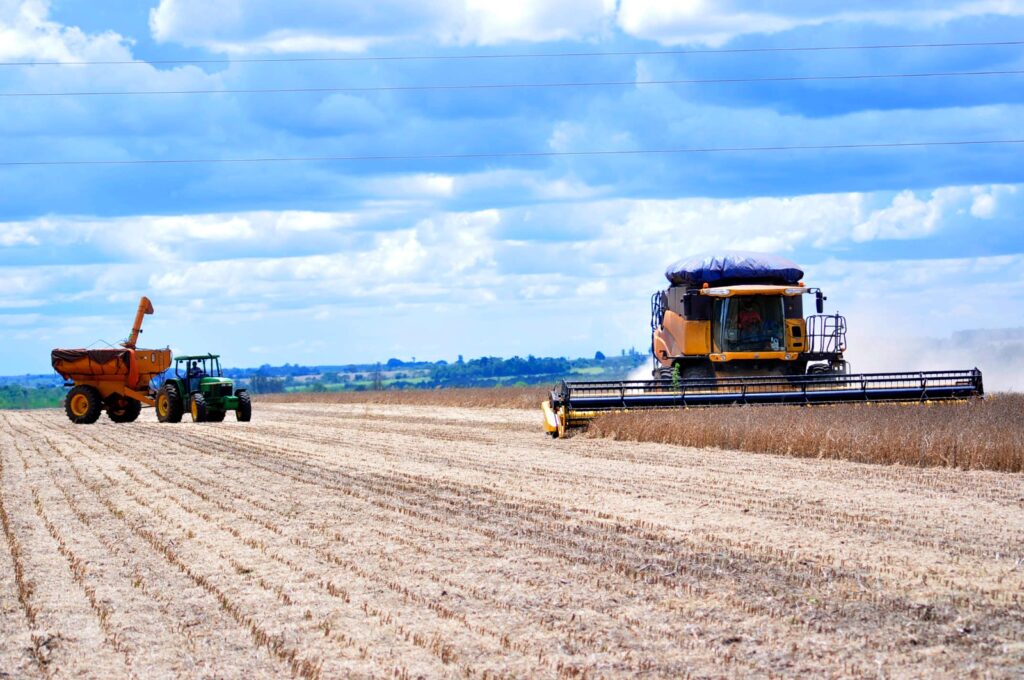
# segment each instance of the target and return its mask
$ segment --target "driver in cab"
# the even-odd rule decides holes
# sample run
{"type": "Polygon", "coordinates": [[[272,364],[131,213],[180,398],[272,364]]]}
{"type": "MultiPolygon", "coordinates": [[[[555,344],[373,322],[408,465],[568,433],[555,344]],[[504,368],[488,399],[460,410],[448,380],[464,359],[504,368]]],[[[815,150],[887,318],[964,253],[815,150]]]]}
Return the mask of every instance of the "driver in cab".
{"type": "Polygon", "coordinates": [[[757,335],[760,330],[762,319],[760,314],[753,303],[749,300],[741,300],[740,305],[740,309],[737,318],[737,325],[742,337],[748,338],[757,335]]]}
{"type": "Polygon", "coordinates": [[[197,391],[200,379],[205,376],[205,373],[196,360],[192,360],[187,371],[187,376],[189,387],[189,391],[192,392],[197,391]]]}

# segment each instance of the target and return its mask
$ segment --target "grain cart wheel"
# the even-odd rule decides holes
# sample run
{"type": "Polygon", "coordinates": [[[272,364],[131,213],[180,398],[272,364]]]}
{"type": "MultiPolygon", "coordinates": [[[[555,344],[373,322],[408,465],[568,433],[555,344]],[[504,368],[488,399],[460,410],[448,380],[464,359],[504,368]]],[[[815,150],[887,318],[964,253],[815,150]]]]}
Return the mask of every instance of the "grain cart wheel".
{"type": "Polygon", "coordinates": [[[80,385],[72,388],[65,399],[65,410],[68,417],[74,424],[91,424],[96,422],[100,415],[103,405],[101,395],[96,388],[86,385],[80,385]]]}
{"type": "Polygon", "coordinates": [[[225,419],[226,412],[222,410],[208,410],[206,418],[207,422],[221,422],[225,419]]]}
{"type": "Polygon", "coordinates": [[[141,403],[137,400],[122,396],[118,394],[114,394],[107,398],[106,405],[107,415],[114,423],[127,423],[135,421],[138,417],[141,411],[141,403]]]}
{"type": "Polygon", "coordinates": [[[176,385],[172,383],[167,383],[157,392],[156,405],[156,409],[158,420],[163,423],[177,423],[181,421],[183,413],[181,397],[176,385]]]}
{"type": "Polygon", "coordinates": [[[246,390],[237,390],[236,395],[238,398],[238,407],[235,412],[237,421],[242,422],[249,422],[251,419],[252,408],[251,407],[251,398],[246,390]]]}
{"type": "Polygon", "coordinates": [[[208,412],[204,395],[200,392],[196,392],[191,395],[190,404],[190,409],[193,422],[206,422],[208,419],[208,412]]]}

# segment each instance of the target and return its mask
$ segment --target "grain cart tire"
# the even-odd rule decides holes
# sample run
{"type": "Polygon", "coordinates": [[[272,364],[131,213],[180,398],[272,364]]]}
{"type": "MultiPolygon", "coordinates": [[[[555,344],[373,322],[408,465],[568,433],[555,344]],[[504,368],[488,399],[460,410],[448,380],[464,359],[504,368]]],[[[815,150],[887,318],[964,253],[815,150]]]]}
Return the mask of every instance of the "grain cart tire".
{"type": "Polygon", "coordinates": [[[135,421],[138,417],[141,411],[141,403],[137,400],[115,394],[108,397],[106,404],[107,414],[111,421],[118,423],[129,423],[135,421]]]}
{"type": "Polygon", "coordinates": [[[249,422],[251,419],[252,408],[251,407],[251,398],[246,390],[239,390],[235,392],[238,399],[238,407],[235,412],[237,421],[242,422],[249,422]]]}
{"type": "Polygon", "coordinates": [[[181,421],[183,414],[182,400],[176,385],[172,383],[167,383],[160,388],[157,394],[156,403],[156,409],[158,420],[163,423],[177,423],[181,421]]]}
{"type": "Polygon", "coordinates": [[[206,418],[207,422],[222,422],[225,418],[226,412],[222,410],[208,410],[206,418]]]}
{"type": "Polygon", "coordinates": [[[103,407],[102,397],[96,388],[86,385],[80,385],[72,388],[65,399],[65,410],[68,417],[74,424],[91,424],[97,422],[103,407]]]}
{"type": "Polygon", "coordinates": [[[193,422],[206,422],[209,416],[204,395],[200,392],[196,392],[191,395],[190,402],[190,410],[193,422]]]}

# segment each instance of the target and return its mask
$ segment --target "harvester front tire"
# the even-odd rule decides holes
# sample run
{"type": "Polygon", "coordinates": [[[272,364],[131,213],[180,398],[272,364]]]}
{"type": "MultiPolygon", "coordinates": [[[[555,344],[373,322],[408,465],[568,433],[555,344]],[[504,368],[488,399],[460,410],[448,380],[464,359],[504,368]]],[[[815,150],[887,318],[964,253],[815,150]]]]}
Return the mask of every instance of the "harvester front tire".
{"type": "Polygon", "coordinates": [[[92,386],[84,385],[79,385],[70,390],[65,400],[65,410],[68,417],[74,424],[94,424],[98,419],[103,408],[102,398],[98,390],[92,386]]]}
{"type": "Polygon", "coordinates": [[[183,409],[181,397],[177,388],[173,383],[166,383],[158,392],[156,400],[156,409],[158,420],[163,423],[177,423],[181,421],[183,414],[183,409]]]}
{"type": "Polygon", "coordinates": [[[118,423],[129,423],[135,421],[138,417],[141,411],[141,403],[137,400],[117,395],[113,395],[108,399],[107,406],[107,414],[111,421],[118,423]]]}
{"type": "Polygon", "coordinates": [[[246,390],[239,390],[235,393],[238,398],[238,407],[235,412],[237,421],[242,422],[249,422],[251,419],[252,409],[250,396],[246,390]]]}
{"type": "Polygon", "coordinates": [[[717,378],[714,369],[710,362],[701,362],[681,366],[680,378],[685,381],[694,380],[711,380],[717,378]]]}
{"type": "Polygon", "coordinates": [[[193,422],[198,423],[208,421],[208,412],[205,398],[202,393],[196,392],[191,395],[190,404],[190,410],[193,422]]]}

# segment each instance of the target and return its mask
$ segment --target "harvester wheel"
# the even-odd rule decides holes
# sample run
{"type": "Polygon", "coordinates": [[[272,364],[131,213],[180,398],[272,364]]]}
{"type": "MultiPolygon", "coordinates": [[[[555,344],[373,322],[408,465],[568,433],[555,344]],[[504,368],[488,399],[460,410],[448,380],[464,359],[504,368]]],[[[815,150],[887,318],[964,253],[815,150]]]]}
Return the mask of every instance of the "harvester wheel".
{"type": "Polygon", "coordinates": [[[183,413],[183,407],[181,397],[175,384],[169,382],[160,388],[157,395],[156,402],[156,409],[158,420],[163,423],[177,423],[181,421],[183,413]]]}
{"type": "Polygon", "coordinates": [[[251,403],[251,398],[246,390],[239,390],[235,392],[238,399],[238,407],[235,412],[237,421],[242,422],[250,422],[252,410],[251,403]]]}
{"type": "Polygon", "coordinates": [[[221,422],[225,419],[226,412],[222,410],[208,410],[206,418],[207,422],[221,422]]]}
{"type": "Polygon", "coordinates": [[[703,379],[704,380],[715,379],[716,375],[713,367],[710,362],[698,362],[681,366],[681,377],[683,381],[703,379]]]}
{"type": "Polygon", "coordinates": [[[137,400],[115,394],[110,396],[106,403],[108,417],[115,423],[127,423],[135,421],[138,417],[141,411],[141,403],[137,400]]]}
{"type": "Polygon", "coordinates": [[[200,392],[196,392],[191,395],[190,402],[190,409],[193,422],[206,422],[208,419],[208,412],[204,395],[200,392]]]}
{"type": "Polygon", "coordinates": [[[96,422],[100,415],[103,405],[101,395],[96,388],[86,385],[80,385],[72,388],[65,399],[65,410],[68,417],[74,424],[91,424],[96,422]]]}

